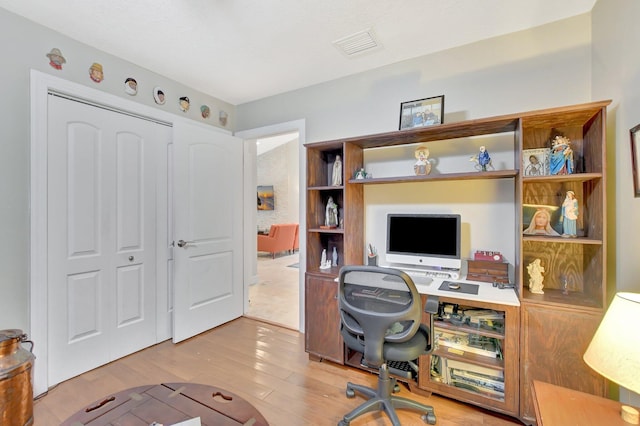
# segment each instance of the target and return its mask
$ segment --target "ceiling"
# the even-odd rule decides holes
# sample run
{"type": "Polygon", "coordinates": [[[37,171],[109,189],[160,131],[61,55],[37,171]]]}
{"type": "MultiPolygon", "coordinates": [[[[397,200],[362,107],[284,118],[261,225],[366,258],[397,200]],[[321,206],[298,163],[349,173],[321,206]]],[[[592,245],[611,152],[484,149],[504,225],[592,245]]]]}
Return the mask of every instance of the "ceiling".
{"type": "Polygon", "coordinates": [[[590,12],[597,0],[265,0],[0,0],[1,7],[103,51],[124,59],[197,90],[235,105],[342,77],[404,60],[590,12]],[[334,45],[335,41],[363,31],[373,35],[377,48],[348,57],[334,45]]]}

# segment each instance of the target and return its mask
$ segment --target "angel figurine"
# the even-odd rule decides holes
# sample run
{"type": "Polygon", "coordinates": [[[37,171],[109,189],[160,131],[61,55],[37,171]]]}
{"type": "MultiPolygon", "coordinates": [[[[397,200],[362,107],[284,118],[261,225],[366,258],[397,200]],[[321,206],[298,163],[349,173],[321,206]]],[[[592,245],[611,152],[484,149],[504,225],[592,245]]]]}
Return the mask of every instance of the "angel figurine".
{"type": "Polygon", "coordinates": [[[545,271],[544,267],[541,265],[541,261],[539,258],[530,263],[527,267],[527,271],[530,277],[529,282],[529,289],[531,293],[538,294],[544,294],[543,287],[543,274],[545,271]]]}

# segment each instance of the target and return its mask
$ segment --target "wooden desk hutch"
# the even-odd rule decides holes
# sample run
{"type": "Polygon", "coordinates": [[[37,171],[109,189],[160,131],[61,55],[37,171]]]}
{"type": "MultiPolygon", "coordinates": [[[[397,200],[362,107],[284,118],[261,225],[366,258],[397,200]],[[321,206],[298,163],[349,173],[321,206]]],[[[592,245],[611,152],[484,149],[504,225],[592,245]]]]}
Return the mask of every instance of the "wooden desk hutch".
{"type": "MultiPolygon", "coordinates": [[[[306,267],[305,286],[306,298],[305,315],[306,349],[311,359],[358,366],[357,361],[352,363],[340,337],[336,279],[341,265],[365,263],[364,190],[365,185],[384,185],[391,192],[395,186],[410,182],[428,186],[432,182],[446,180],[513,179],[516,218],[514,268],[515,292],[519,306],[451,299],[445,301],[505,312],[505,330],[497,335],[504,347],[504,359],[491,363],[490,367],[504,372],[504,397],[497,398],[430,380],[430,356],[420,357],[418,379],[411,385],[422,391],[440,394],[516,417],[527,423],[535,423],[535,411],[531,391],[534,379],[599,396],[606,396],[606,381],[582,363],[582,356],[606,309],[606,164],[605,146],[606,108],[610,100],[554,108],[385,133],[306,144],[307,160],[306,267]],[[513,134],[514,169],[479,172],[457,172],[415,176],[379,177],[355,180],[351,174],[363,166],[364,152],[369,149],[435,142],[504,134],[513,134]],[[569,189],[574,192],[579,202],[578,238],[523,235],[523,205],[560,205],[569,189]],[[524,176],[522,164],[523,150],[550,147],[551,138],[559,134],[568,137],[574,152],[575,173],[566,175],[524,176]],[[527,265],[537,258],[545,265],[544,295],[529,292],[527,265]],[[332,229],[324,228],[325,206],[331,196],[341,209],[340,226],[332,229]],[[338,155],[343,159],[343,185],[331,186],[332,165],[338,155]],[[320,270],[322,251],[326,248],[329,259],[334,246],[340,254],[337,267],[320,270]]],[[[465,355],[461,359],[472,363],[476,361],[465,355]]]]}

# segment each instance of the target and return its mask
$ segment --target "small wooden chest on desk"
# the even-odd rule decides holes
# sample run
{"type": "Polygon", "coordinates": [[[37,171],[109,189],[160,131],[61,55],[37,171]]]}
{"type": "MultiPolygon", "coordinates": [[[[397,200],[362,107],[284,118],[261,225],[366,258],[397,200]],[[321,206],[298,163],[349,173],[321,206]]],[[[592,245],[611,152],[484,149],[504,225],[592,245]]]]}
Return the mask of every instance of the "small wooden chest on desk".
{"type": "Polygon", "coordinates": [[[504,283],[509,283],[509,276],[508,274],[509,264],[505,262],[484,260],[475,260],[469,259],[467,262],[467,274],[466,279],[473,281],[504,283]]]}
{"type": "Polygon", "coordinates": [[[562,387],[539,381],[534,381],[532,387],[532,394],[536,416],[537,426],[618,426],[630,426],[630,424],[622,420],[621,415],[622,403],[597,396],[562,387]]]}

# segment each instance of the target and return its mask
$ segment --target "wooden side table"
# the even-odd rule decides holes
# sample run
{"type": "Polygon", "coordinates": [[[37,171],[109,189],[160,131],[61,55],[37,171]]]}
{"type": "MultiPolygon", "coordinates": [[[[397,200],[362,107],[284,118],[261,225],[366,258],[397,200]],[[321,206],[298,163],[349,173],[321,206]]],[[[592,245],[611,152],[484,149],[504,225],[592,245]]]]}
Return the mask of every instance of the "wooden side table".
{"type": "Polygon", "coordinates": [[[97,426],[114,424],[132,426],[147,426],[154,422],[169,425],[197,417],[201,417],[201,424],[209,426],[217,425],[226,426],[241,425],[268,426],[267,421],[250,403],[238,396],[225,390],[206,385],[189,383],[169,383],[165,384],[142,386],[121,391],[113,395],[109,395],[82,409],[61,424],[65,426],[97,426]]]}
{"type": "Polygon", "coordinates": [[[604,425],[611,426],[630,426],[630,424],[623,421],[620,414],[622,403],[593,395],[554,385],[539,381],[534,381],[532,387],[532,393],[537,422],[537,426],[572,426],[604,425]]]}

